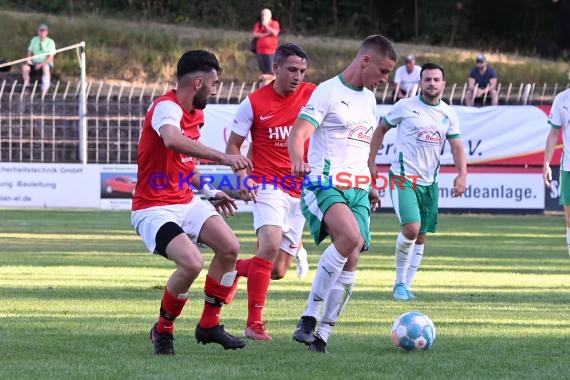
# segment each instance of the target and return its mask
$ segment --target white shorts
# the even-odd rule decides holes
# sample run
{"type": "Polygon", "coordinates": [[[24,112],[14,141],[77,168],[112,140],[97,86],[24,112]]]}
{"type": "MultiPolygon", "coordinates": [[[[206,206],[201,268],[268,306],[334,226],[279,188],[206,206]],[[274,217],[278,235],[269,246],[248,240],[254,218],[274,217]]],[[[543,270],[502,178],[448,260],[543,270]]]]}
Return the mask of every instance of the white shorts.
{"type": "Polygon", "coordinates": [[[144,243],[150,252],[154,253],[156,246],[156,235],[160,228],[167,222],[173,222],[180,226],[193,242],[197,243],[198,236],[206,220],[212,216],[219,215],[213,206],[208,202],[202,201],[199,196],[194,196],[191,202],[187,204],[160,206],[152,207],[132,212],[131,218],[131,222],[137,233],[142,239],[144,243]]]}
{"type": "Polygon", "coordinates": [[[267,225],[273,225],[282,227],[283,234],[280,249],[295,257],[301,241],[305,220],[300,205],[300,199],[292,196],[280,189],[271,189],[260,189],[257,195],[256,203],[253,204],[254,228],[256,232],[260,227],[267,225]]]}

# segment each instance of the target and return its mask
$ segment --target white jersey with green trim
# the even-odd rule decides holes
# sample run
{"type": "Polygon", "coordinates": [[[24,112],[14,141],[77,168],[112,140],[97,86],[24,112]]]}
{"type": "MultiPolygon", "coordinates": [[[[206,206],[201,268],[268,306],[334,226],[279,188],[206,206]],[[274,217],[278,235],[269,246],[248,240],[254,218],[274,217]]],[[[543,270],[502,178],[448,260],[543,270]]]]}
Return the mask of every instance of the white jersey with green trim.
{"type": "Polygon", "coordinates": [[[417,183],[421,185],[430,185],[436,181],[440,163],[440,156],[446,139],[460,138],[459,120],[454,109],[441,100],[438,105],[430,105],[424,102],[420,95],[413,97],[400,100],[395,104],[384,118],[389,127],[397,127],[394,154],[391,160],[390,171],[394,174],[408,177],[411,181],[414,175],[417,183]]]}
{"type": "Polygon", "coordinates": [[[310,140],[308,155],[308,162],[312,170],[308,177],[314,185],[331,184],[342,188],[354,187],[368,190],[370,185],[370,175],[367,163],[373,131],[377,126],[378,119],[376,115],[376,100],[374,95],[369,89],[353,87],[339,75],[322,83],[316,88],[305,107],[302,108],[299,117],[312,123],[316,129],[310,140]]]}
{"type": "Polygon", "coordinates": [[[567,158],[570,157],[570,89],[567,89],[556,96],[552,105],[549,117],[548,122],[552,127],[558,129],[562,128],[563,148],[563,156],[561,164],[561,170],[566,171],[570,171],[570,160],[567,158]]]}

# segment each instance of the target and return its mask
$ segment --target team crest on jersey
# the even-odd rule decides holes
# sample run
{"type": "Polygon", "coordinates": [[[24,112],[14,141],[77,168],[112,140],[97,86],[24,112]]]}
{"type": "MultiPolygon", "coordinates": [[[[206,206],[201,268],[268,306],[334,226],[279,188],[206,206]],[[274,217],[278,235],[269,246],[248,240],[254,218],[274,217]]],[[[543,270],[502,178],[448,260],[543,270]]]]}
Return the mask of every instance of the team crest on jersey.
{"type": "Polygon", "coordinates": [[[373,128],[371,127],[367,127],[360,125],[362,126],[358,126],[351,129],[348,135],[348,140],[352,142],[358,142],[363,143],[370,144],[371,138],[372,138],[373,128]]]}
{"type": "Polygon", "coordinates": [[[416,140],[419,144],[424,145],[440,145],[444,142],[444,138],[438,130],[422,129],[417,135],[416,140]]]}

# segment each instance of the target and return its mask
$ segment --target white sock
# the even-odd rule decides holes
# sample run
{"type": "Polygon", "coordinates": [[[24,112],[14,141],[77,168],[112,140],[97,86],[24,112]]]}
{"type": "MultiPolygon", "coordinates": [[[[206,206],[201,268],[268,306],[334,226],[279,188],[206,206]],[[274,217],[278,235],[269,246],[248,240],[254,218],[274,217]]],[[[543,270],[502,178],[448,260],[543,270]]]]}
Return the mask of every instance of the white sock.
{"type": "Polygon", "coordinates": [[[568,249],[569,254],[570,256],[570,227],[567,227],[567,233],[566,237],[568,249]]]}
{"type": "Polygon", "coordinates": [[[414,240],[409,240],[400,232],[398,235],[396,242],[395,258],[396,274],[396,283],[406,283],[406,276],[410,261],[412,255],[410,254],[413,250],[414,240]]]}
{"type": "Polygon", "coordinates": [[[306,308],[303,314],[305,316],[314,316],[318,321],[320,314],[322,305],[325,303],[331,289],[338,278],[347,260],[348,259],[341,255],[332,243],[322,254],[319,262],[309,295],[306,308]]]}
{"type": "Polygon", "coordinates": [[[415,244],[414,247],[413,252],[406,275],[406,285],[408,289],[410,289],[418,269],[419,269],[423,256],[424,248],[424,244],[415,244]]]}
{"type": "Polygon", "coordinates": [[[355,281],[355,272],[343,271],[333,286],[326,301],[324,314],[318,328],[317,333],[326,343],[332,331],[332,330],[344,308],[348,302],[352,293],[355,281]]]}

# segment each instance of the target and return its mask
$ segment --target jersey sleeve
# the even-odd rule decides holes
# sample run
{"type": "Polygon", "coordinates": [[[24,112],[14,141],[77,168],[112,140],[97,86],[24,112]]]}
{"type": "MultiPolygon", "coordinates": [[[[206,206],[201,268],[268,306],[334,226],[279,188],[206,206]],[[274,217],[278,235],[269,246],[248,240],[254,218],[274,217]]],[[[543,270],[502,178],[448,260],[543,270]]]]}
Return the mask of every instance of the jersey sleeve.
{"type": "Polygon", "coordinates": [[[457,114],[453,108],[449,107],[449,116],[448,114],[450,126],[446,134],[446,139],[450,139],[459,138],[460,136],[460,130],[459,119],[457,115],[457,114]]]}
{"type": "Polygon", "coordinates": [[[250,130],[252,126],[254,119],[253,111],[249,97],[246,97],[240,104],[237,109],[236,113],[234,117],[231,130],[240,136],[244,137],[248,136],[250,130]]]}
{"type": "Polygon", "coordinates": [[[176,127],[182,131],[181,126],[181,122],[183,115],[183,111],[180,106],[173,102],[168,100],[165,100],[158,103],[155,107],[152,118],[151,123],[153,129],[160,135],[160,128],[165,125],[172,125],[176,127]]]}
{"type": "Polygon", "coordinates": [[[401,100],[397,102],[396,102],[389,112],[384,116],[384,120],[388,126],[392,128],[396,127],[400,124],[403,117],[404,109],[403,104],[405,103],[401,100]]]}
{"type": "Polygon", "coordinates": [[[305,120],[311,123],[316,128],[318,128],[324,119],[329,110],[330,106],[329,100],[330,96],[325,86],[318,85],[309,99],[306,105],[302,107],[299,115],[299,119],[305,120]]]}
{"type": "Polygon", "coordinates": [[[548,120],[548,125],[549,123],[551,127],[558,129],[562,127],[563,123],[561,109],[562,107],[561,94],[560,94],[555,97],[555,98],[552,105],[548,120]]]}

